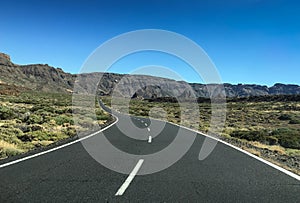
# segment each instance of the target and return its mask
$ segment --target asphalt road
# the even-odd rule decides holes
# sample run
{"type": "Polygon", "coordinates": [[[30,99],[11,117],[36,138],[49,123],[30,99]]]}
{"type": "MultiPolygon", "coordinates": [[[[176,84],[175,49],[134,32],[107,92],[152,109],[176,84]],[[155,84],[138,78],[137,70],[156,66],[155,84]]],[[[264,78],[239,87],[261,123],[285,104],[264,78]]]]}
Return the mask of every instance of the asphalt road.
{"type": "MultiPolygon", "coordinates": [[[[218,143],[212,153],[203,161],[198,160],[199,151],[206,136],[198,134],[194,142],[185,155],[176,163],[162,171],[147,175],[136,175],[132,180],[122,195],[115,195],[129,175],[115,172],[103,166],[93,159],[80,142],[71,145],[15,164],[0,168],[0,202],[300,202],[300,181],[250,156],[222,143],[218,143]]],[[[132,136],[140,136],[141,139],[136,139],[126,136],[116,124],[107,129],[102,133],[98,133],[85,141],[96,144],[100,136],[104,136],[116,147],[125,152],[136,155],[136,158],[114,158],[113,162],[117,168],[119,164],[129,163],[131,172],[141,156],[161,151],[172,143],[178,133],[189,137],[192,132],[174,125],[148,119],[135,117],[129,118],[114,112],[119,118],[119,125],[130,119],[139,130],[129,130],[132,136]],[[161,132],[149,142],[149,137],[156,129],[151,129],[155,122],[165,125],[161,132]]],[[[145,159],[138,171],[142,172],[156,164],[163,164],[166,160],[157,160],[152,162],[145,159]]]]}

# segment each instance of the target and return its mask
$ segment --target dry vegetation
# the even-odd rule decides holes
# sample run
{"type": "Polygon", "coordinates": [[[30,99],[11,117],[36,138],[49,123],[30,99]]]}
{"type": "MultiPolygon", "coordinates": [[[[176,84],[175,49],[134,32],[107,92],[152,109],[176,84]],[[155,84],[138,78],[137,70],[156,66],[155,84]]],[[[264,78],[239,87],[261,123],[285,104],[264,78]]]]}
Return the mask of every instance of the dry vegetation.
{"type": "MultiPolygon", "coordinates": [[[[283,154],[291,156],[300,156],[300,102],[276,101],[258,101],[254,102],[242,101],[227,101],[227,111],[225,127],[221,136],[228,139],[235,139],[243,141],[247,141],[247,143],[262,149],[268,149],[283,154]]],[[[199,107],[199,119],[193,117],[192,113],[195,109],[189,109],[189,103],[182,103],[181,107],[185,108],[190,114],[181,115],[180,106],[177,102],[159,102],[144,100],[132,99],[129,104],[129,113],[138,116],[149,116],[162,119],[164,117],[170,122],[183,125],[200,131],[206,133],[210,127],[211,111],[211,104],[207,102],[198,103],[199,107]],[[156,115],[151,109],[158,109],[156,115]],[[166,117],[162,112],[160,115],[159,111],[166,113],[166,117]]],[[[118,108],[119,111],[124,112],[126,111],[126,105],[123,99],[119,99],[119,101],[114,101],[115,105],[114,108],[118,108]]],[[[103,100],[106,104],[110,105],[110,97],[104,97],[103,100]]],[[[253,153],[259,155],[259,152],[253,153]]]]}
{"type": "Polygon", "coordinates": [[[87,115],[83,106],[75,107],[78,111],[80,120],[80,126],[75,125],[74,122],[72,112],[72,94],[56,93],[47,93],[27,91],[22,93],[0,95],[0,158],[4,158],[32,150],[37,147],[42,147],[61,140],[75,136],[77,132],[90,130],[90,127],[96,123],[102,124],[110,118],[108,114],[98,107],[96,109],[96,119],[94,115],[87,115]]]}

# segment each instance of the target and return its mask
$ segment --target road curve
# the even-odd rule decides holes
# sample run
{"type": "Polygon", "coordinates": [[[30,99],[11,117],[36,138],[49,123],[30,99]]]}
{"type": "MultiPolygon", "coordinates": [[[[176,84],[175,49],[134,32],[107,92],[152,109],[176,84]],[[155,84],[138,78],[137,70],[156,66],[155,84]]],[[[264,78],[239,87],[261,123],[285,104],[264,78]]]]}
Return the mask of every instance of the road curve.
{"type": "MultiPolygon", "coordinates": [[[[60,202],[64,201],[71,202],[300,202],[300,181],[248,155],[229,146],[219,142],[209,157],[202,161],[198,160],[199,151],[205,138],[205,135],[198,134],[193,144],[185,155],[180,160],[170,167],[162,171],[148,175],[122,174],[108,169],[94,160],[85,149],[80,141],[57,150],[14,164],[0,168],[0,202],[60,202]]],[[[96,141],[98,136],[105,136],[115,146],[123,151],[133,154],[140,155],[155,153],[167,147],[174,139],[180,127],[166,122],[163,131],[149,142],[148,135],[152,120],[144,118],[131,117],[132,122],[145,132],[144,139],[138,140],[130,138],[123,134],[115,124],[105,130],[105,134],[100,132],[89,138],[90,142],[96,141]]],[[[136,160],[135,162],[129,159],[116,161],[115,164],[121,164],[128,161],[132,163],[132,171],[144,170],[150,164],[145,161],[136,160]]],[[[119,117],[119,122],[124,122],[122,115],[117,112],[112,112],[119,117]]],[[[190,134],[189,129],[181,129],[183,133],[190,134]]]]}

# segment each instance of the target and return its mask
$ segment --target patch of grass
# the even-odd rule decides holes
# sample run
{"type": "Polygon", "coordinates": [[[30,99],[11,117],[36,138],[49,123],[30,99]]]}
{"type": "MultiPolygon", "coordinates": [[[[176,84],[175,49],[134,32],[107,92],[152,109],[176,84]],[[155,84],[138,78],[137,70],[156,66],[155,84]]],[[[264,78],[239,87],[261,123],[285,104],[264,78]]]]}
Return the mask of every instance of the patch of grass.
{"type": "Polygon", "coordinates": [[[259,142],[255,141],[256,142],[249,142],[250,144],[254,146],[262,149],[266,149],[276,152],[280,154],[286,154],[286,152],[285,148],[278,145],[272,145],[272,146],[265,144],[263,144],[259,142]]]}
{"type": "Polygon", "coordinates": [[[14,144],[6,142],[7,141],[0,140],[0,158],[5,158],[11,156],[13,156],[19,154],[23,152],[24,151],[20,149],[14,144]]]}
{"type": "Polygon", "coordinates": [[[246,151],[259,157],[261,156],[261,153],[258,151],[254,149],[250,148],[242,147],[242,149],[246,151]]]}
{"type": "Polygon", "coordinates": [[[286,154],[290,156],[300,156],[300,150],[294,149],[286,149],[286,154]]]}

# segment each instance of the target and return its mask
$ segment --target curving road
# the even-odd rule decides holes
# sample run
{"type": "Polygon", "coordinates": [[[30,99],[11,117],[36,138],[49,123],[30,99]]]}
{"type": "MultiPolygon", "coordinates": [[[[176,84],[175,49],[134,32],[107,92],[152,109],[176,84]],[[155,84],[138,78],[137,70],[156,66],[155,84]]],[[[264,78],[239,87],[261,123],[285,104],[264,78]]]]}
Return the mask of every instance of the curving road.
{"type": "MultiPolygon", "coordinates": [[[[148,175],[137,175],[153,165],[162,163],[166,160],[150,163],[137,157],[136,159],[128,158],[118,159],[116,156],[113,160],[116,167],[120,164],[129,163],[131,175],[118,173],[108,169],[97,162],[91,157],[80,142],[75,142],[56,150],[13,164],[0,165],[0,202],[300,202],[300,182],[299,176],[292,176],[277,169],[226,144],[219,142],[209,157],[202,161],[198,160],[199,151],[205,138],[205,135],[198,134],[194,142],[188,151],[180,160],[170,167],[162,171],[148,175]]],[[[116,147],[128,153],[139,155],[151,154],[162,150],[171,144],[178,132],[184,136],[189,136],[195,132],[169,123],[136,117],[128,117],[117,112],[112,112],[119,118],[117,123],[83,141],[96,144],[99,136],[104,136],[116,147]],[[123,134],[117,126],[129,120],[130,119],[139,130],[140,139],[134,139],[123,134]],[[165,126],[158,136],[149,138],[154,130],[152,126],[156,122],[165,126]]],[[[136,130],[127,129],[134,135],[136,130]]]]}

